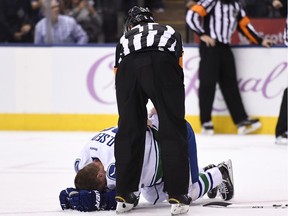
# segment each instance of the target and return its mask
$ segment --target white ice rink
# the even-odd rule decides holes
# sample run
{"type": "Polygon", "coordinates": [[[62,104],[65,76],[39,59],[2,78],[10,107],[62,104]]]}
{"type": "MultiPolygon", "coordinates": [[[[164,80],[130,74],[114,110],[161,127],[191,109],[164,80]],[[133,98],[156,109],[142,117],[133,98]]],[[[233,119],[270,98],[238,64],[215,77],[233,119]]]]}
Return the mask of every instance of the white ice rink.
{"type": "MultiPolygon", "coordinates": [[[[0,131],[0,216],[25,216],[29,215],[36,216],[99,215],[107,216],[116,215],[115,211],[108,211],[85,213],[70,210],[62,211],[59,204],[58,195],[61,190],[73,186],[74,175],[73,164],[75,158],[84,145],[95,133],[89,132],[12,132],[0,131]]],[[[218,163],[229,158],[232,159],[234,171],[235,197],[232,201],[234,203],[250,205],[251,204],[268,206],[274,204],[288,204],[288,146],[274,145],[274,135],[248,135],[244,136],[230,135],[201,136],[197,134],[198,158],[200,167],[212,163],[218,163]]],[[[242,208],[214,208],[202,207],[202,205],[211,201],[206,196],[196,202],[190,207],[189,216],[288,216],[288,208],[280,209],[266,208],[262,209],[242,208]]],[[[139,206],[127,215],[134,216],[165,216],[170,215],[170,206],[166,202],[153,207],[141,199],[139,206]]],[[[220,201],[220,197],[215,200],[220,201]]]]}

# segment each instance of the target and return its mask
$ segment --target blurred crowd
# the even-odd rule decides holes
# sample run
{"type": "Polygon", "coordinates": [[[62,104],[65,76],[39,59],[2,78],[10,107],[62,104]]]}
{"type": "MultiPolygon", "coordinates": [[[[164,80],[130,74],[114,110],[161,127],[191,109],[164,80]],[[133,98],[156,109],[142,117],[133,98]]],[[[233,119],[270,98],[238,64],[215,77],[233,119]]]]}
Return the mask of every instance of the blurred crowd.
{"type": "Polygon", "coordinates": [[[240,0],[244,6],[249,17],[260,18],[275,18],[282,17],[286,18],[287,14],[287,0],[240,0]]]}
{"type": "Polygon", "coordinates": [[[144,6],[155,12],[160,12],[164,11],[164,5],[163,0],[0,0],[0,43],[43,43],[43,35],[48,36],[44,39],[46,43],[76,43],[80,44],[87,43],[109,43],[116,42],[122,32],[122,24],[124,14],[134,5],[144,6]],[[61,22],[54,22],[55,17],[60,17],[61,22]]]}
{"type": "MultiPolygon", "coordinates": [[[[165,0],[0,0],[0,43],[33,43],[37,44],[50,43],[76,43],[80,44],[91,43],[112,43],[117,42],[122,32],[122,26],[124,15],[131,7],[135,5],[147,7],[153,12],[159,13],[165,11],[165,0]]],[[[278,18],[287,16],[287,0],[240,0],[246,8],[248,16],[258,18],[278,18]]],[[[187,0],[187,7],[198,1],[187,0]]]]}

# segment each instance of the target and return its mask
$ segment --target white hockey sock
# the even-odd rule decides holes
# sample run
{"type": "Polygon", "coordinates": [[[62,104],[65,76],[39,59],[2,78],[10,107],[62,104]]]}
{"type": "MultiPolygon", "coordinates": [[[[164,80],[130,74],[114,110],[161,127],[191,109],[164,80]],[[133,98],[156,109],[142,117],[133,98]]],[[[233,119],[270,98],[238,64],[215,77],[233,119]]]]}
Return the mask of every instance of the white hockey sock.
{"type": "Polygon", "coordinates": [[[189,188],[189,193],[192,199],[192,201],[194,201],[203,196],[210,190],[221,184],[222,180],[222,175],[218,168],[219,167],[215,167],[210,169],[205,172],[200,172],[199,175],[199,181],[193,184],[189,188]]]}

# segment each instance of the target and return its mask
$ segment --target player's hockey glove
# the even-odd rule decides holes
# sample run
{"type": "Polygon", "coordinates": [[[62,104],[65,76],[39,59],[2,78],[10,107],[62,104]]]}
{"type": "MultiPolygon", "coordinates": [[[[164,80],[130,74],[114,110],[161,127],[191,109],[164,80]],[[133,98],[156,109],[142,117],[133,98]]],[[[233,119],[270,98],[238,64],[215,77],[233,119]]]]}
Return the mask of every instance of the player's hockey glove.
{"type": "Polygon", "coordinates": [[[66,189],[61,191],[59,197],[60,203],[62,210],[69,209],[73,208],[70,205],[69,198],[68,200],[70,192],[76,191],[76,189],[72,188],[66,188],[66,189]]]}
{"type": "Polygon", "coordinates": [[[115,189],[110,191],[102,192],[101,195],[101,209],[106,210],[115,210],[116,208],[117,203],[115,199],[116,193],[115,189]]]}
{"type": "Polygon", "coordinates": [[[67,188],[67,189],[60,192],[60,196],[59,196],[61,207],[63,210],[68,209],[72,209],[86,212],[104,210],[112,210],[116,209],[115,192],[115,191],[104,192],[100,193],[98,191],[88,190],[77,190],[73,188],[67,188]]]}
{"type": "Polygon", "coordinates": [[[82,190],[78,190],[70,193],[68,198],[70,206],[75,210],[87,212],[100,210],[101,198],[100,194],[98,191],[82,190]]]}

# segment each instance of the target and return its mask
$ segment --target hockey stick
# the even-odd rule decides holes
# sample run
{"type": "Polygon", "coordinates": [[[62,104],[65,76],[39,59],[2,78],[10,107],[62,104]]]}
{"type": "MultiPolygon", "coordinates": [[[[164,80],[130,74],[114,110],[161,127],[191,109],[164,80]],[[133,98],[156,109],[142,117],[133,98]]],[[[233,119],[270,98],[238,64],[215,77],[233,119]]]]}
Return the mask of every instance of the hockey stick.
{"type": "Polygon", "coordinates": [[[258,204],[252,205],[254,204],[248,205],[250,204],[235,204],[227,202],[209,202],[211,203],[204,204],[203,207],[224,208],[222,207],[233,208],[256,208],[254,209],[270,208],[279,209],[288,208],[288,204],[272,204],[268,205],[258,204]]]}

